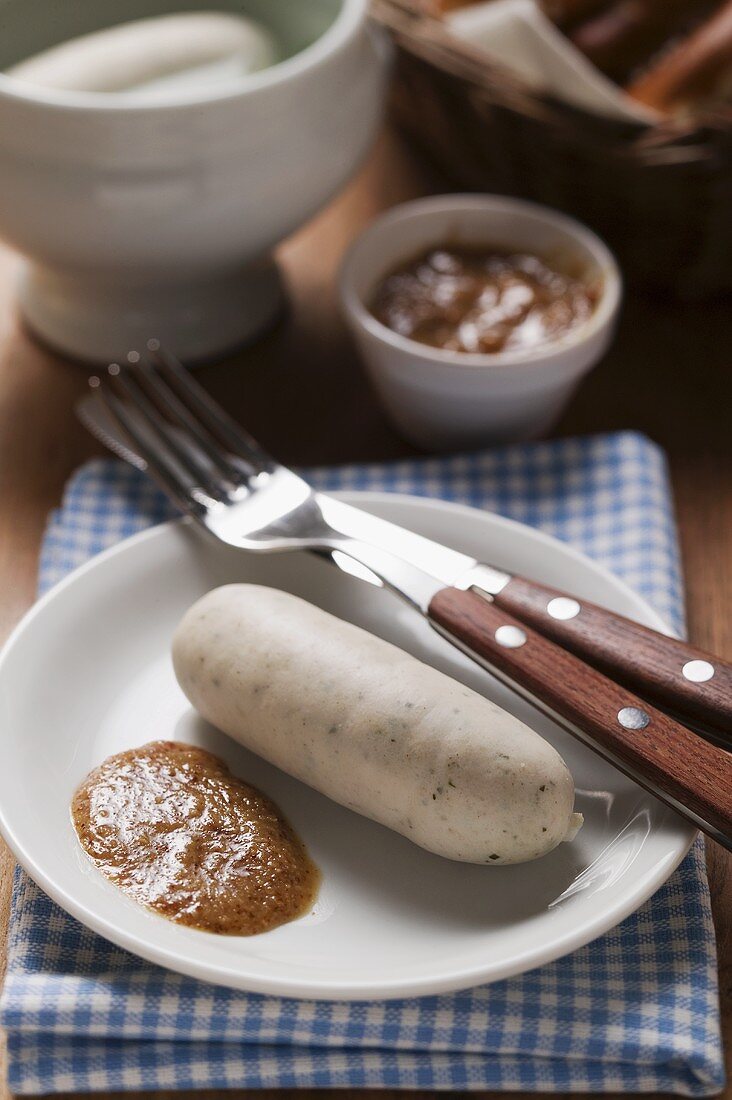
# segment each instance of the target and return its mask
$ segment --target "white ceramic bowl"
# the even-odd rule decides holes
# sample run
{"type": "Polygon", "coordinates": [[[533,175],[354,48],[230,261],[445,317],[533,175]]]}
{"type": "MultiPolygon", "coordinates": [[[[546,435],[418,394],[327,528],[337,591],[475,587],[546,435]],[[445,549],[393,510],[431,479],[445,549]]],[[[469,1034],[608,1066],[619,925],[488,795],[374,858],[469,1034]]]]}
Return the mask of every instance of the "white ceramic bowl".
{"type": "MultiPolygon", "coordinates": [[[[152,335],[161,337],[188,361],[223,352],[250,337],[272,319],[282,301],[271,249],[313,215],[348,178],[372,139],[378,121],[386,75],[385,46],[367,25],[367,0],[220,0],[213,7],[252,16],[288,39],[290,56],[271,68],[233,80],[223,91],[189,91],[147,104],[129,93],[71,92],[35,87],[1,73],[20,59],[57,42],[103,27],[170,10],[166,0],[81,0],[69,5],[54,0],[0,0],[0,235],[31,260],[21,293],[22,311],[30,324],[46,341],[78,358],[94,361],[114,359],[152,335]]],[[[200,9],[200,0],[179,0],[178,9],[200,9]]]]}
{"type": "Polygon", "coordinates": [[[522,440],[542,435],[555,422],[582,378],[601,358],[612,338],[621,298],[621,277],[613,256],[598,237],[576,221],[547,208],[519,200],[489,195],[451,195],[425,199],[399,206],[375,221],[356,241],[346,256],[339,280],[342,306],[372,380],[395,426],[407,439],[427,450],[469,448],[487,444],[522,440]],[[368,306],[380,280],[401,263],[413,259],[423,250],[446,243],[524,250],[570,262],[583,275],[602,284],[601,296],[593,316],[558,339],[530,351],[518,349],[490,355],[442,351],[402,337],[375,319],[368,306]]]}

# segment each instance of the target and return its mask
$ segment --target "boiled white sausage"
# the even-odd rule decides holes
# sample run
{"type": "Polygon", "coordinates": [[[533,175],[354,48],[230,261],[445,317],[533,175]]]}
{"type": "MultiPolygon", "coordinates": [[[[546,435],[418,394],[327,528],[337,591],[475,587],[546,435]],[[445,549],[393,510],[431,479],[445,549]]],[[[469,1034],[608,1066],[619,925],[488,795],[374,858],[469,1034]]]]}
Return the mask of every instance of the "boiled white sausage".
{"type": "Polygon", "coordinates": [[[515,718],[482,696],[377,637],[285,592],[253,585],[232,585],[209,592],[188,611],[174,636],[173,653],[174,668],[182,689],[199,714],[249,749],[339,803],[398,832],[429,851],[456,860],[491,865],[521,862],[539,857],[575,834],[582,817],[573,813],[574,782],[565,764],[553,747],[515,718]]]}
{"type": "Polygon", "coordinates": [[[190,91],[231,81],[275,64],[277,60],[277,49],[269,32],[258,24],[239,15],[215,12],[192,12],[153,17],[122,24],[62,43],[17,64],[7,71],[7,75],[38,86],[69,91],[102,92],[136,92],[151,95],[160,92],[190,91]]]}

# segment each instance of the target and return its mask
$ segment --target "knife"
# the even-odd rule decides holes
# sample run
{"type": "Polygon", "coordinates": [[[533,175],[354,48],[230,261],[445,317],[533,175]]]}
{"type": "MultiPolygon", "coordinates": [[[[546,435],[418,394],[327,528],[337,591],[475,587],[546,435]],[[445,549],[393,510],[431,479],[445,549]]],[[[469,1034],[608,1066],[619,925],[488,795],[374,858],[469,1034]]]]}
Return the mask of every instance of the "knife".
{"type": "Polygon", "coordinates": [[[351,559],[413,606],[443,636],[574,735],[720,842],[732,849],[732,758],[595,668],[498,607],[496,602],[514,579],[509,574],[323,494],[266,454],[258,443],[236,424],[156,341],[150,341],[147,361],[134,352],[128,356],[129,368],[111,364],[104,379],[91,378],[94,398],[132,444],[121,443],[116,429],[97,433],[118,453],[154,477],[177,506],[216,539],[249,552],[309,550],[332,553],[337,566],[351,559]]]}
{"type": "MultiPolygon", "coordinates": [[[[430,604],[442,589],[478,593],[500,610],[628,688],[723,748],[732,748],[732,666],[719,658],[571,594],[513,574],[370,515],[324,494],[318,494],[318,501],[327,520],[341,532],[381,552],[377,564],[379,577],[362,562],[359,567],[339,553],[329,555],[338,567],[380,586],[382,579],[395,590],[407,595],[423,614],[428,614],[430,604]],[[408,585],[401,564],[418,562],[425,581],[417,588],[413,569],[408,585]]],[[[147,468],[145,461],[128,443],[102,405],[89,394],[77,404],[77,415],[90,432],[115,454],[143,471],[147,468]]]]}

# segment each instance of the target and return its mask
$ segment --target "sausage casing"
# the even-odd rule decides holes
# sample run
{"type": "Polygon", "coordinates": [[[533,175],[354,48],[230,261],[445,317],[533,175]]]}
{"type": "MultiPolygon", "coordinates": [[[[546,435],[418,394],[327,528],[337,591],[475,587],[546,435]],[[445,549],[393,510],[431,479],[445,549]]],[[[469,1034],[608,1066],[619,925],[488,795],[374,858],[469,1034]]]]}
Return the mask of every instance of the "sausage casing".
{"type": "Polygon", "coordinates": [[[422,847],[450,859],[491,865],[520,862],[539,857],[573,835],[582,819],[573,813],[574,783],[566,765],[555,749],[520,721],[480,695],[383,640],[285,592],[254,585],[231,585],[209,592],[187,612],[176,633],[173,646],[174,667],[180,685],[197,712],[247,748],[341,804],[400,833],[422,847]]]}

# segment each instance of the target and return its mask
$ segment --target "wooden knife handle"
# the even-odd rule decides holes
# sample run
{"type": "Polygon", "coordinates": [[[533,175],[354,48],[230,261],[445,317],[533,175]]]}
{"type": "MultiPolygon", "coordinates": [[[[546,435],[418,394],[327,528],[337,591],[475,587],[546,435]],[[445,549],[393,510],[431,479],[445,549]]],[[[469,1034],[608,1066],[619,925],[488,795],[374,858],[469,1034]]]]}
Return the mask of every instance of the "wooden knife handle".
{"type": "Polygon", "coordinates": [[[732,755],[710,744],[639,698],[477,593],[449,588],[439,591],[429,606],[429,618],[448,638],[503,677],[584,742],[732,851],[732,755]]]}
{"type": "Polygon", "coordinates": [[[584,660],[681,719],[710,732],[715,739],[732,745],[732,666],[718,658],[583,600],[575,599],[562,592],[519,577],[513,577],[508,585],[494,597],[496,605],[584,660]]]}

